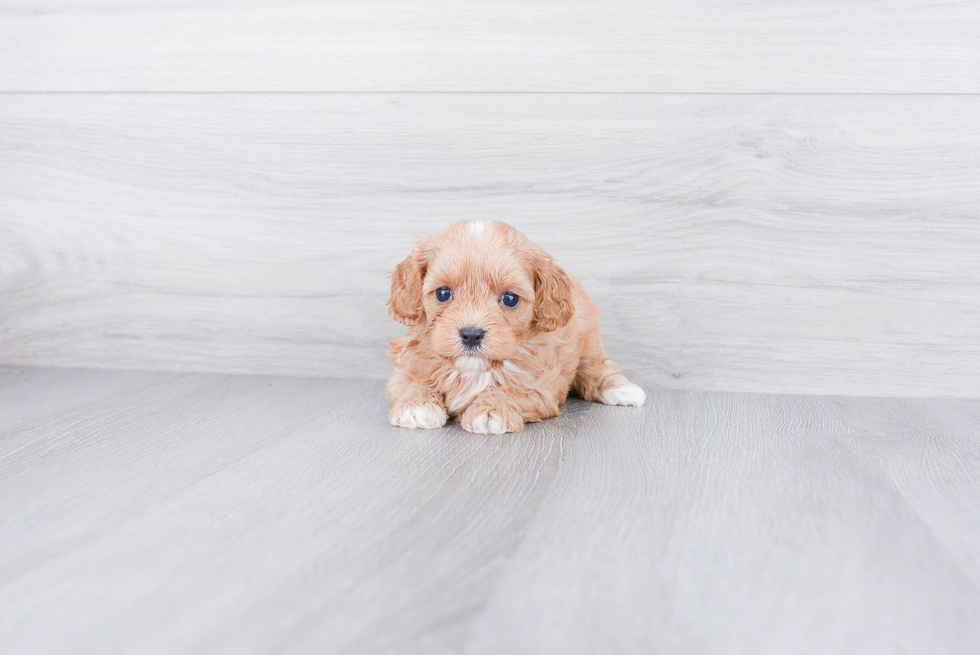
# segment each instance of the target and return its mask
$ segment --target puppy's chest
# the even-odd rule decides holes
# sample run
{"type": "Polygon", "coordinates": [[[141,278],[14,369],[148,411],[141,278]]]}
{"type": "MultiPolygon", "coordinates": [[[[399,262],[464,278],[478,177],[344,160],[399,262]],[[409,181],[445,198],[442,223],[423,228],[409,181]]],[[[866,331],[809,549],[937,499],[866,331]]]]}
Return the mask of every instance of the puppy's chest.
{"type": "Polygon", "coordinates": [[[498,366],[490,366],[481,360],[469,361],[464,359],[457,362],[454,367],[447,372],[444,390],[448,411],[455,414],[468,406],[479,394],[491,387],[510,385],[522,386],[526,381],[526,373],[513,363],[507,360],[498,366]]]}

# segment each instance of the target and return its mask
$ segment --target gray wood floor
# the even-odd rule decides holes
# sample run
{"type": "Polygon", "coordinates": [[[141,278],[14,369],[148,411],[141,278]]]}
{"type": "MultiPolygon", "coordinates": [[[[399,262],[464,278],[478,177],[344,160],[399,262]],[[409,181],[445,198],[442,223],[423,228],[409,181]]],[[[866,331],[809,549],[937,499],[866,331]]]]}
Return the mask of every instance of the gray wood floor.
{"type": "Polygon", "coordinates": [[[0,647],[3,653],[363,653],[386,652],[429,653],[977,653],[980,643],[980,400],[822,397],[649,390],[650,400],[642,410],[570,402],[561,417],[503,437],[478,437],[450,428],[420,433],[388,427],[381,382],[213,375],[6,368],[0,372],[0,647]]]}

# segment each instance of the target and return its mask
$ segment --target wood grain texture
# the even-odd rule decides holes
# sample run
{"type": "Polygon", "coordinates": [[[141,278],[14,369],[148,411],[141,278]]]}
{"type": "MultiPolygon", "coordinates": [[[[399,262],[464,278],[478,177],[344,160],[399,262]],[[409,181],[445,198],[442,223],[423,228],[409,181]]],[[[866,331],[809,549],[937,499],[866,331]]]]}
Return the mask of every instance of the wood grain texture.
{"type": "Polygon", "coordinates": [[[400,328],[386,316],[387,275],[416,238],[460,219],[507,219],[552,252],[585,286],[603,311],[607,349],[636,378],[662,387],[846,394],[976,396],[980,390],[980,103],[977,97],[649,96],[434,95],[69,96],[3,96],[0,104],[0,363],[378,377],[390,371],[383,350],[400,328]]]}
{"type": "Polygon", "coordinates": [[[560,472],[497,589],[496,596],[473,629],[470,644],[474,652],[796,653],[971,652],[980,645],[980,629],[972,617],[980,594],[975,564],[980,552],[974,510],[980,497],[980,423],[975,416],[950,418],[953,401],[718,394],[656,394],[642,413],[620,414],[613,408],[589,408],[560,472]],[[923,594],[945,598],[934,613],[919,604],[923,594]],[[965,594],[956,601],[946,594],[957,588],[965,594]],[[912,472],[899,480],[892,467],[912,472]],[[946,493],[934,493],[938,481],[946,493]]]}
{"type": "MultiPolygon", "coordinates": [[[[642,409],[607,407],[573,400],[562,413],[517,435],[474,437],[453,426],[430,432],[387,427],[382,382],[159,374],[153,391],[123,389],[113,403],[96,398],[0,432],[0,440],[33,432],[32,444],[0,458],[0,650],[25,654],[78,652],[285,653],[526,653],[665,652],[688,653],[974,653],[980,645],[980,553],[975,514],[980,498],[980,400],[843,398],[652,390],[642,409]]],[[[13,373],[47,382],[64,398],[86,383],[81,373],[34,370],[13,373]]],[[[0,416],[18,403],[14,395],[0,395],[0,416]]]]}
{"type": "MultiPolygon", "coordinates": [[[[147,372],[96,371],[81,369],[72,370],[3,368],[0,372],[0,407],[4,408],[0,418],[0,430],[14,431],[21,425],[36,425],[39,420],[43,421],[47,416],[61,414],[78,405],[90,410],[91,403],[99,399],[113,396],[123,390],[149,387],[166,382],[178,376],[147,372]]],[[[7,454],[7,449],[14,443],[10,437],[0,442],[0,458],[7,454]]]]}
{"type": "Polygon", "coordinates": [[[854,0],[716,2],[705,0],[678,3],[632,0],[598,3],[587,0],[540,0],[517,2],[430,0],[408,4],[384,0],[349,0],[329,3],[209,0],[195,3],[177,0],[146,5],[107,0],[16,1],[0,7],[0,91],[451,91],[738,92],[977,93],[980,89],[980,10],[976,3],[854,0]]]}

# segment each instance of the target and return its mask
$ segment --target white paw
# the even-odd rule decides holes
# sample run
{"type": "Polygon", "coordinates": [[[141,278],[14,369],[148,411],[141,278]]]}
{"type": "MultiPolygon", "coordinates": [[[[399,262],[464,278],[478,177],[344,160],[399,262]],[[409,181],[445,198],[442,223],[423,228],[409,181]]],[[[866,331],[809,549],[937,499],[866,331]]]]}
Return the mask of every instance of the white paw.
{"type": "Polygon", "coordinates": [[[635,406],[639,407],[643,405],[646,399],[646,395],[642,388],[635,384],[627,382],[625,384],[606,390],[602,397],[602,403],[610,405],[635,406]]]}
{"type": "Polygon", "coordinates": [[[524,427],[523,418],[515,411],[508,409],[493,409],[485,407],[479,408],[471,406],[463,415],[460,420],[461,427],[468,432],[480,434],[501,434],[521,431],[524,427]]]}
{"type": "Polygon", "coordinates": [[[471,432],[482,434],[503,434],[507,432],[506,426],[502,420],[493,414],[485,414],[476,417],[469,426],[471,432]]]}
{"type": "Polygon", "coordinates": [[[432,429],[442,427],[446,422],[448,417],[445,408],[435,404],[427,404],[423,405],[414,405],[406,407],[400,407],[390,413],[390,423],[394,426],[412,429],[432,429]]]}

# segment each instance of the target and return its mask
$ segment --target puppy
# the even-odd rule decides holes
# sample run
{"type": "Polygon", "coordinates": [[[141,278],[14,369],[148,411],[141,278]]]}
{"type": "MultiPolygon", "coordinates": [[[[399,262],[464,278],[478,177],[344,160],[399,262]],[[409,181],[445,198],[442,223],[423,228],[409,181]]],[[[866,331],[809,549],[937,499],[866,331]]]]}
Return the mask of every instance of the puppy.
{"type": "Polygon", "coordinates": [[[572,387],[584,399],[607,404],[641,406],[646,398],[642,389],[625,378],[620,367],[605,356],[599,334],[599,313],[582,288],[561,269],[547,253],[510,225],[499,221],[457,222],[437,235],[417,242],[409,256],[391,273],[390,315],[410,327],[406,336],[393,340],[388,354],[396,370],[385,388],[390,404],[390,424],[407,428],[435,428],[443,426],[449,417],[458,417],[463,428],[471,433],[492,434],[521,431],[525,423],[556,416],[572,387]]]}

